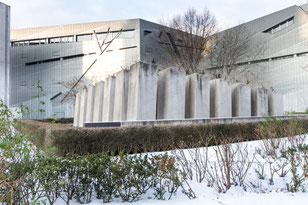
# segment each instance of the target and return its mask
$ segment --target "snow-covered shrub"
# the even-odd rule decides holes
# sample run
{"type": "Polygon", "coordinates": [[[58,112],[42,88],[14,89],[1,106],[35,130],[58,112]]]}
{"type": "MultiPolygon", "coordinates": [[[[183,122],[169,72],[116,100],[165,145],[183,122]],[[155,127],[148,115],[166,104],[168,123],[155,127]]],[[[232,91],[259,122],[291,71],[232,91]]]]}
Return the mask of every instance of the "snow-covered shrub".
{"type": "Polygon", "coordinates": [[[120,152],[120,155],[112,158],[112,162],[110,167],[115,189],[114,196],[118,198],[119,197],[124,201],[130,202],[138,200],[142,194],[146,193],[153,185],[153,167],[149,160],[147,155],[137,155],[129,156],[120,152]]]}
{"type": "Polygon", "coordinates": [[[163,154],[165,155],[159,155],[152,157],[152,161],[154,165],[154,186],[155,190],[154,194],[155,198],[162,200],[166,199],[165,197],[168,195],[167,198],[169,200],[170,200],[172,196],[176,193],[179,188],[182,188],[182,192],[190,198],[196,198],[195,194],[189,185],[186,178],[186,174],[180,171],[180,169],[176,166],[176,162],[174,157],[167,154],[163,154]],[[184,188],[184,182],[188,187],[189,188],[184,188]]]}
{"type": "Polygon", "coordinates": [[[290,168],[292,175],[291,181],[287,184],[287,190],[292,192],[296,192],[300,190],[301,189],[302,191],[306,191],[306,186],[308,185],[304,183],[308,178],[308,145],[306,144],[299,144],[296,146],[290,147],[285,151],[282,152],[282,158],[286,159],[289,164],[290,164],[291,168],[290,168]]]}
{"type": "Polygon", "coordinates": [[[0,177],[0,197],[1,201],[12,204],[23,202],[27,204],[31,201],[36,201],[37,197],[37,191],[36,180],[33,175],[32,171],[34,167],[34,161],[39,153],[32,144],[28,143],[25,136],[16,130],[16,128],[23,129],[19,122],[14,116],[10,109],[0,100],[0,149],[1,167],[3,170],[0,177]],[[2,186],[6,183],[6,187],[2,186]]]}

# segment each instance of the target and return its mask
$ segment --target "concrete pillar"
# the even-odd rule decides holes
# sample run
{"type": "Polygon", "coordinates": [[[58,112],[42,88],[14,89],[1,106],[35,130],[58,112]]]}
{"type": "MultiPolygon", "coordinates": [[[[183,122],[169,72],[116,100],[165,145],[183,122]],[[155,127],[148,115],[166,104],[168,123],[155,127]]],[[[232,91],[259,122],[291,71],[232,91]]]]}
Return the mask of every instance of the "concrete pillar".
{"type": "Polygon", "coordinates": [[[251,92],[251,100],[252,116],[264,116],[268,115],[268,94],[266,89],[262,88],[253,88],[251,92]]]}
{"type": "Polygon", "coordinates": [[[0,99],[2,99],[4,103],[4,104],[9,105],[9,77],[10,59],[9,55],[10,35],[10,7],[0,2],[0,99]]]}
{"type": "Polygon", "coordinates": [[[81,92],[77,93],[75,101],[74,110],[74,116],[73,125],[74,127],[78,127],[79,123],[80,113],[80,107],[81,97],[81,93],[79,93],[81,92]]]}
{"type": "Polygon", "coordinates": [[[103,108],[103,118],[102,116],[103,121],[113,121],[114,104],[115,94],[115,76],[109,76],[105,81],[104,93],[103,108]]]}
{"type": "Polygon", "coordinates": [[[231,85],[230,81],[225,80],[221,79],[215,79],[210,81],[210,116],[215,118],[220,117],[232,117],[232,107],[231,103],[232,99],[231,89],[231,85]]]}
{"type": "Polygon", "coordinates": [[[251,116],[251,90],[250,86],[241,83],[237,83],[232,85],[232,116],[235,117],[246,117],[251,116]]]}
{"type": "Polygon", "coordinates": [[[209,76],[195,73],[195,74],[190,75],[186,76],[186,84],[185,105],[185,118],[202,118],[204,119],[209,118],[210,114],[210,80],[209,76]]]}
{"type": "Polygon", "coordinates": [[[128,98],[127,119],[128,121],[145,120],[156,120],[156,110],[157,88],[157,80],[158,82],[157,68],[156,66],[145,63],[140,62],[135,64],[130,67],[129,75],[128,98]]]}
{"type": "Polygon", "coordinates": [[[284,113],[284,106],[283,95],[273,92],[269,92],[268,97],[268,105],[269,113],[274,116],[275,115],[283,115],[284,113]]]}
{"type": "Polygon", "coordinates": [[[128,93],[129,75],[129,71],[127,70],[122,70],[116,74],[115,85],[115,97],[114,106],[113,121],[126,121],[127,117],[127,109],[128,93]]]}
{"type": "Polygon", "coordinates": [[[84,127],[84,125],[86,117],[87,100],[87,89],[85,89],[81,91],[80,102],[80,110],[78,123],[79,127],[84,127]]]}
{"type": "Polygon", "coordinates": [[[157,100],[157,119],[185,119],[185,88],[186,84],[185,77],[185,72],[174,68],[170,68],[159,71],[158,77],[157,100]]]}
{"type": "Polygon", "coordinates": [[[102,121],[103,109],[104,91],[104,81],[101,81],[95,85],[94,92],[95,92],[94,97],[94,106],[93,121],[96,122],[100,122],[102,121]]]}
{"type": "Polygon", "coordinates": [[[93,122],[94,106],[94,93],[95,95],[94,90],[95,92],[94,87],[93,85],[89,85],[87,89],[88,89],[87,102],[86,113],[86,117],[85,122],[93,122]]]}

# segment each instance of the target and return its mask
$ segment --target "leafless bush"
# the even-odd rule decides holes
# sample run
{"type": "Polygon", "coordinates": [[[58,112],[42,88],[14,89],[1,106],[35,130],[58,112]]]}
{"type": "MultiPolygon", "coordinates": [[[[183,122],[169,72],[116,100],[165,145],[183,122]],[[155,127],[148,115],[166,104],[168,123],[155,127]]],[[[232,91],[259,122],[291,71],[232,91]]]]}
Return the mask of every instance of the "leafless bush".
{"type": "Polygon", "coordinates": [[[256,130],[256,132],[260,140],[260,145],[256,148],[257,160],[256,159],[257,165],[256,171],[260,179],[265,179],[266,175],[263,171],[268,167],[268,181],[270,185],[274,185],[274,177],[276,174],[281,177],[285,177],[290,170],[288,167],[288,163],[286,159],[281,157],[281,153],[285,152],[289,147],[293,148],[300,144],[304,142],[304,135],[299,135],[303,132],[301,126],[297,120],[290,121],[286,123],[282,121],[277,120],[273,121],[266,122],[256,130]]]}
{"type": "Polygon", "coordinates": [[[234,166],[232,172],[232,179],[235,184],[236,185],[245,186],[245,180],[247,176],[247,174],[251,167],[254,161],[255,157],[255,153],[251,155],[248,148],[248,144],[243,145],[242,143],[239,143],[235,145],[236,147],[236,161],[234,164],[234,166]]]}
{"type": "Polygon", "coordinates": [[[223,138],[216,142],[217,146],[213,147],[214,153],[215,151],[216,162],[210,162],[208,167],[207,178],[208,184],[213,187],[219,192],[225,193],[232,185],[238,185],[243,186],[244,190],[246,186],[245,181],[248,173],[253,163],[254,159],[254,155],[250,156],[248,145],[244,145],[243,143],[237,143],[242,141],[242,139],[238,137],[233,138],[223,138]]]}
{"type": "Polygon", "coordinates": [[[199,132],[200,140],[197,145],[192,145],[188,147],[198,147],[200,148],[195,148],[184,150],[184,145],[182,144],[180,148],[180,149],[173,151],[173,152],[182,171],[186,173],[189,179],[192,180],[195,178],[197,182],[201,183],[206,178],[208,163],[208,147],[210,140],[210,138],[208,138],[204,137],[205,131],[201,131],[199,132]],[[202,145],[204,147],[199,147],[202,145]]]}

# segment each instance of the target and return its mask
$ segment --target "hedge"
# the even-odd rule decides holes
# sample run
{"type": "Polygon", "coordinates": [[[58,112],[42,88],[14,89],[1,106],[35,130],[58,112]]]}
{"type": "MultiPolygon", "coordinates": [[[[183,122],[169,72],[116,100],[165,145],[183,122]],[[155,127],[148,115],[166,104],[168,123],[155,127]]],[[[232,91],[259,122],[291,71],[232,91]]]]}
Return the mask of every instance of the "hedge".
{"type": "MultiPolygon", "coordinates": [[[[265,135],[269,137],[275,133],[281,137],[286,137],[290,135],[294,135],[308,132],[308,119],[302,119],[298,120],[270,120],[267,122],[243,123],[221,124],[208,124],[188,125],[166,126],[145,126],[118,128],[75,128],[68,125],[49,127],[45,125],[41,127],[37,125],[37,129],[45,129],[40,134],[44,133],[44,140],[41,139],[34,143],[42,147],[41,141],[45,142],[44,146],[57,148],[56,154],[63,156],[67,155],[68,153],[82,155],[90,153],[99,153],[116,154],[122,151],[126,153],[133,153],[148,152],[172,150],[180,147],[185,148],[210,145],[215,145],[219,138],[231,137],[235,138],[239,137],[243,141],[260,139],[260,137],[265,135]],[[291,133],[290,125],[294,128],[291,133]]],[[[25,123],[27,128],[27,123],[25,123]]]]}

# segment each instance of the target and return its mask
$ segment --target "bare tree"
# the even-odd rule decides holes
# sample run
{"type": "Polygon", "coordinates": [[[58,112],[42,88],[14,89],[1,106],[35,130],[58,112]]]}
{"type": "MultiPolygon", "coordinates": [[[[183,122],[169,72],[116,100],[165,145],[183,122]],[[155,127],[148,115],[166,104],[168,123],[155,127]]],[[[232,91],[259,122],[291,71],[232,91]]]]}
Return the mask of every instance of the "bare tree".
{"type": "MultiPolygon", "coordinates": [[[[77,93],[86,88],[86,87],[85,83],[81,80],[78,84],[78,85],[74,87],[68,95],[65,100],[65,102],[73,103],[74,105],[77,93]]],[[[66,88],[69,89],[70,89],[75,85],[78,80],[78,78],[74,77],[74,78],[68,81],[66,81],[58,82],[57,84],[61,85],[66,88]]],[[[65,96],[67,95],[68,91],[66,92],[62,92],[62,95],[65,96]]]]}
{"type": "Polygon", "coordinates": [[[186,73],[194,73],[199,71],[198,67],[205,53],[209,52],[210,48],[210,43],[214,33],[216,32],[216,22],[215,17],[211,14],[209,10],[204,9],[202,13],[198,13],[194,8],[190,8],[182,15],[176,15],[166,20],[162,20],[160,24],[164,25],[160,28],[161,32],[159,34],[160,43],[163,45],[165,50],[180,69],[186,71],[186,73]]]}
{"type": "Polygon", "coordinates": [[[210,74],[214,77],[219,78],[223,78],[228,79],[232,81],[237,81],[240,79],[249,83],[248,77],[256,74],[250,71],[249,69],[256,59],[260,58],[265,51],[265,47],[264,44],[253,41],[253,36],[248,30],[244,24],[242,24],[235,27],[219,33],[215,35],[215,39],[212,43],[212,48],[209,52],[207,56],[210,66],[205,72],[210,74]]]}

